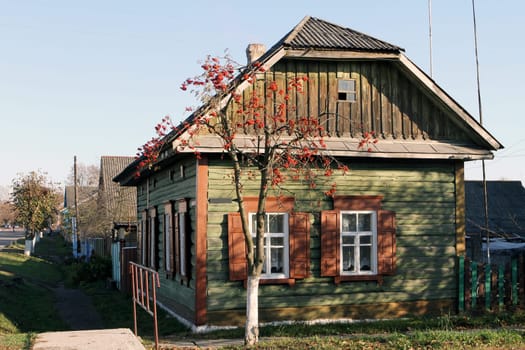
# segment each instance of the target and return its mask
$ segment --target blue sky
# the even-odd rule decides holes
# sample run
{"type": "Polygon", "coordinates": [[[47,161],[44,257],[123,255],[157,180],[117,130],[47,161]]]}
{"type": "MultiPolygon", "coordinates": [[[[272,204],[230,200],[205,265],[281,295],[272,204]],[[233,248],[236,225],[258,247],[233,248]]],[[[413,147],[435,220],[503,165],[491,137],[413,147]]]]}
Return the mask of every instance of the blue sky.
{"type": "MultiPolygon", "coordinates": [[[[256,42],[271,46],[308,15],[360,31],[405,48],[407,56],[425,71],[429,71],[428,0],[324,1],[268,1],[260,2],[232,1],[140,1],[0,0],[0,148],[2,163],[0,170],[0,186],[8,186],[17,174],[39,169],[48,173],[53,180],[63,182],[72,168],[74,154],[84,164],[98,164],[101,155],[134,155],[137,148],[154,134],[153,127],[166,114],[178,121],[185,116],[184,108],[195,104],[190,95],[179,90],[180,82],[200,72],[198,62],[208,54],[219,55],[226,49],[240,62],[244,62],[247,43],[256,42]]],[[[520,84],[525,82],[525,74],[521,61],[525,55],[522,37],[525,33],[525,3],[517,0],[502,1],[476,1],[484,126],[507,148],[496,153],[495,160],[486,162],[488,179],[512,179],[525,181],[525,125],[522,103],[525,97],[520,84]]],[[[478,116],[471,0],[434,0],[432,4],[433,76],[437,83],[474,116],[478,116]]],[[[466,179],[479,179],[481,164],[469,161],[466,165],[466,179]]]]}

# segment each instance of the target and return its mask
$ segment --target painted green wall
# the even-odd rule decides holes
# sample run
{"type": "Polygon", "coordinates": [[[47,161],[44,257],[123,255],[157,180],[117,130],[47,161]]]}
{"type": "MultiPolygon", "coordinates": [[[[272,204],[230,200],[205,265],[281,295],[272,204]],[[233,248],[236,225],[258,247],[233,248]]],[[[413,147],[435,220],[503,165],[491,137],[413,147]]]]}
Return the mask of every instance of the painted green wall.
{"type": "Polygon", "coordinates": [[[179,157],[177,162],[167,165],[161,165],[154,175],[148,178],[149,185],[144,182],[139,185],[137,190],[139,219],[140,221],[140,213],[147,208],[156,207],[159,227],[158,247],[159,257],[159,270],[160,286],[157,297],[160,302],[167,307],[177,310],[178,314],[190,320],[194,319],[195,303],[195,291],[194,280],[191,279],[189,285],[181,280],[179,275],[168,279],[164,266],[163,244],[164,220],[164,203],[184,198],[190,198],[189,213],[191,220],[192,232],[191,236],[192,248],[191,275],[195,276],[195,260],[194,255],[195,233],[195,208],[192,204],[196,191],[196,162],[193,156],[186,157],[179,157]],[[184,170],[184,177],[181,177],[181,165],[184,170]]]}
{"type": "MultiPolygon", "coordinates": [[[[455,175],[453,162],[439,161],[378,161],[352,160],[349,164],[351,170],[346,176],[334,175],[327,183],[337,182],[337,195],[384,195],[383,209],[396,211],[397,229],[397,273],[393,276],[386,276],[382,285],[375,282],[344,282],[336,286],[331,278],[320,277],[320,237],[319,216],[320,210],[332,209],[332,200],[321,194],[329,187],[313,191],[297,183],[286,187],[285,195],[296,196],[295,211],[311,212],[311,277],[296,281],[294,288],[287,285],[260,285],[259,303],[261,312],[266,308],[303,307],[309,306],[359,304],[415,301],[419,300],[454,299],[456,290],[455,267],[455,175]]],[[[213,313],[225,310],[245,310],[245,290],[241,282],[228,282],[228,269],[227,212],[236,212],[236,203],[224,204],[225,199],[234,197],[231,179],[231,168],[219,159],[209,159],[209,190],[207,254],[208,300],[208,311],[213,313]],[[215,199],[221,199],[219,204],[213,204],[215,199]]],[[[256,195],[258,181],[250,181],[245,186],[244,195],[256,195]]]]}

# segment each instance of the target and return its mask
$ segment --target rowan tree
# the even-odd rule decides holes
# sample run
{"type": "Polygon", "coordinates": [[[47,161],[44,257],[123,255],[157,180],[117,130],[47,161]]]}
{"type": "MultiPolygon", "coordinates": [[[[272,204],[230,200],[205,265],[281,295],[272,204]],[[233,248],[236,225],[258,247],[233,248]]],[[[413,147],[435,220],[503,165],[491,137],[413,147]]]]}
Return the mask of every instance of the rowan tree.
{"type": "MultiPolygon", "coordinates": [[[[214,135],[222,141],[223,150],[231,159],[233,183],[246,246],[248,271],[247,292],[247,316],[245,332],[245,344],[255,344],[258,340],[258,286],[265,259],[264,246],[266,217],[265,206],[269,191],[278,192],[287,181],[302,181],[315,189],[317,180],[322,177],[324,182],[336,171],[348,172],[348,167],[327,154],[325,141],[326,131],[317,116],[297,115],[293,97],[303,93],[303,87],[309,82],[306,76],[295,77],[287,81],[285,86],[271,79],[272,75],[266,73],[262,64],[255,62],[247,67],[240,67],[229,57],[208,57],[202,64],[203,73],[187,80],[181,85],[182,90],[190,90],[203,105],[179,126],[174,126],[167,116],[155,128],[157,135],[140,148],[137,155],[141,160],[139,168],[154,166],[160,151],[166,143],[174,142],[178,151],[187,148],[192,149],[199,158],[199,137],[214,135]],[[249,214],[244,207],[243,192],[245,181],[258,181],[258,202],[256,216],[256,233],[254,241],[249,225],[249,214]]],[[[374,133],[368,133],[361,142],[360,147],[366,149],[368,144],[376,141],[374,133]]],[[[334,183],[329,191],[324,192],[328,196],[334,195],[336,188],[334,183]]]]}

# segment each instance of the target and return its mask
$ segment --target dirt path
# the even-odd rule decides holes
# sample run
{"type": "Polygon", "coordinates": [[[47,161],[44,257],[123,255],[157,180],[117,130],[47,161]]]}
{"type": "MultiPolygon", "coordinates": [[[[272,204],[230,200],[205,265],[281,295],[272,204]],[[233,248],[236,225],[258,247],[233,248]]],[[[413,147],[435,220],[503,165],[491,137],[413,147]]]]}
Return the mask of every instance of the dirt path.
{"type": "Polygon", "coordinates": [[[103,324],[100,316],[93,305],[90,297],[85,294],[81,289],[67,289],[61,283],[58,287],[50,289],[55,293],[55,306],[61,318],[70,326],[71,330],[104,329],[103,324]]]}

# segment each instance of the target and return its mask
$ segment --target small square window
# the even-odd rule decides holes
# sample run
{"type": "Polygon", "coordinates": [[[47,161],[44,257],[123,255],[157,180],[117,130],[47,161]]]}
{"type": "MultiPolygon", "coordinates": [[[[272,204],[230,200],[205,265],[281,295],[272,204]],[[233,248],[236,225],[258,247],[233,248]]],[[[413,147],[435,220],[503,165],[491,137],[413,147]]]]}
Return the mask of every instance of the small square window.
{"type": "Polygon", "coordinates": [[[355,102],[356,100],[356,83],[355,79],[339,79],[338,82],[338,101],[355,102]]]}

